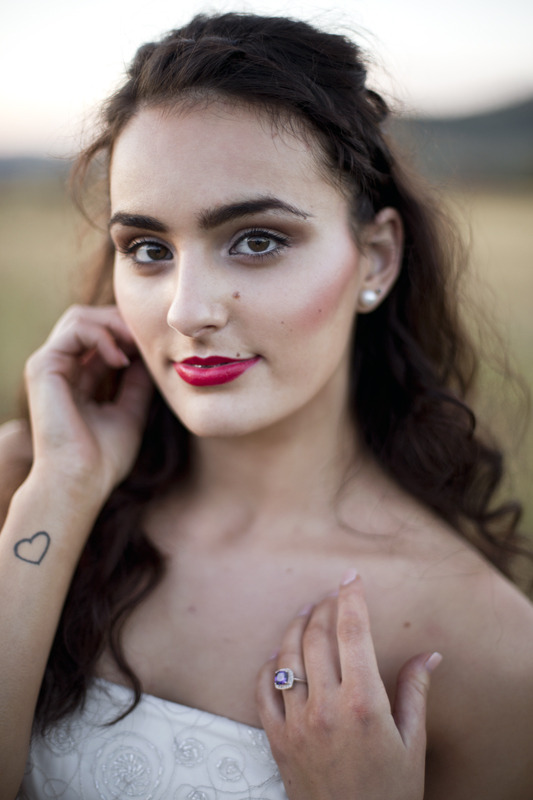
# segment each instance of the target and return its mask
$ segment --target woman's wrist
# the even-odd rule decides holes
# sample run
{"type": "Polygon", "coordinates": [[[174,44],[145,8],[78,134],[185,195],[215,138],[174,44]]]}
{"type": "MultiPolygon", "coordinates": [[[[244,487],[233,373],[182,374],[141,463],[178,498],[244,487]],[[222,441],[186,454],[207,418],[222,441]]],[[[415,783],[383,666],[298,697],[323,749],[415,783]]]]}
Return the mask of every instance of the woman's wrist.
{"type": "Polygon", "coordinates": [[[51,463],[36,458],[26,479],[20,486],[15,495],[21,494],[25,496],[33,495],[53,499],[53,505],[68,515],[97,515],[107,499],[112,490],[104,476],[101,470],[74,463],[70,460],[63,464],[58,461],[51,463]]]}
{"type": "Polygon", "coordinates": [[[39,527],[52,524],[58,531],[63,531],[67,534],[72,531],[79,530],[87,532],[91,529],[107,497],[96,481],[88,479],[84,481],[80,477],[45,468],[45,465],[34,464],[27,478],[16,491],[12,498],[8,519],[14,515],[28,520],[28,525],[32,522],[39,527]]]}

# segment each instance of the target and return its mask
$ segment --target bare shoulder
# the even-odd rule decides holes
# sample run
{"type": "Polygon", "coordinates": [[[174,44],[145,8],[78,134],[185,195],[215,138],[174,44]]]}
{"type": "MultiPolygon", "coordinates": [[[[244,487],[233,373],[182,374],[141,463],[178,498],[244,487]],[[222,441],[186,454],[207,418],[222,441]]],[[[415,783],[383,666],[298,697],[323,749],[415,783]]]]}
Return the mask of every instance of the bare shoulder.
{"type": "Polygon", "coordinates": [[[25,455],[31,457],[31,440],[30,427],[28,421],[24,419],[13,419],[0,424],[0,456],[9,450],[18,451],[22,450],[25,455]]]}
{"type": "Polygon", "coordinates": [[[26,420],[13,420],[0,425],[0,528],[3,524],[8,507],[12,496],[18,487],[26,478],[31,466],[33,456],[30,427],[26,420]]]}
{"type": "Polygon", "coordinates": [[[436,516],[393,486],[382,493],[385,502],[375,503],[364,523],[382,545],[374,558],[361,566],[380,671],[392,696],[399,668],[415,653],[440,651],[445,659],[432,678],[427,718],[428,746],[426,800],[531,800],[533,796],[533,604],[474,548],[436,516]]]}
{"type": "Polygon", "coordinates": [[[459,800],[476,797],[512,800],[530,800],[533,796],[533,605],[519,590],[465,543],[443,527],[437,525],[426,533],[431,550],[424,550],[417,563],[418,581],[417,600],[424,608],[420,620],[430,645],[443,653],[444,660],[435,676],[431,692],[428,714],[428,735],[429,749],[426,797],[459,800]]]}
{"type": "Polygon", "coordinates": [[[0,475],[3,482],[9,475],[13,471],[17,471],[23,469],[27,471],[33,459],[31,433],[29,423],[23,419],[16,419],[4,423],[0,425],[0,475]]]}

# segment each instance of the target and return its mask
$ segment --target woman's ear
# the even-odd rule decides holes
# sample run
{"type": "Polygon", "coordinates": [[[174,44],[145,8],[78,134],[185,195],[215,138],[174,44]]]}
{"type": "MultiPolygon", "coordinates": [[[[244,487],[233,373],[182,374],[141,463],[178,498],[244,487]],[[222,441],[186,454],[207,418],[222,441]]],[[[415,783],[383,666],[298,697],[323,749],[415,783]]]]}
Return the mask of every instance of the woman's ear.
{"type": "Polygon", "coordinates": [[[357,309],[358,313],[367,313],[375,309],[389,292],[397,278],[400,271],[403,253],[403,226],[401,218],[397,210],[391,207],[387,207],[380,210],[371,223],[366,226],[364,233],[363,254],[366,267],[363,280],[359,290],[358,304],[357,309]]]}

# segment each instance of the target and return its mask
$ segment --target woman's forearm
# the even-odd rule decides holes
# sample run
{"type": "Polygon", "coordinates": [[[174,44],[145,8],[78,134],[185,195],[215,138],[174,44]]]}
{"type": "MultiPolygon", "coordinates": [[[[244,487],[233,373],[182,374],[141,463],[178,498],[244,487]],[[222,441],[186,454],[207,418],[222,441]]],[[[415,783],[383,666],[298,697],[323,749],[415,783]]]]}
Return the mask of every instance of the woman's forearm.
{"type": "Polygon", "coordinates": [[[37,699],[45,668],[67,592],[84,543],[99,511],[102,502],[83,495],[83,487],[70,486],[53,475],[31,473],[13,497],[0,538],[0,696],[0,772],[2,779],[0,799],[14,799],[23,775],[37,699]]]}

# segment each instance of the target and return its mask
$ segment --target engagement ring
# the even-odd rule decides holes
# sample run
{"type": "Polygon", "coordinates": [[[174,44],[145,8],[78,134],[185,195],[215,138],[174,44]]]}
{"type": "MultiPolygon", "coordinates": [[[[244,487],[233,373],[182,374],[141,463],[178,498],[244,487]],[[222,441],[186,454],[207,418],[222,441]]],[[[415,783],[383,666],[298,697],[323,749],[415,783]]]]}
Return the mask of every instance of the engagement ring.
{"type": "Polygon", "coordinates": [[[301,682],[307,684],[307,679],[296,677],[290,668],[281,668],[276,671],[274,675],[274,685],[277,690],[284,690],[292,688],[295,682],[301,682]]]}

